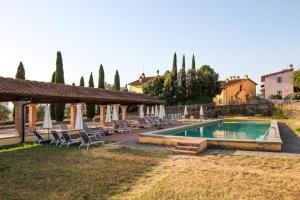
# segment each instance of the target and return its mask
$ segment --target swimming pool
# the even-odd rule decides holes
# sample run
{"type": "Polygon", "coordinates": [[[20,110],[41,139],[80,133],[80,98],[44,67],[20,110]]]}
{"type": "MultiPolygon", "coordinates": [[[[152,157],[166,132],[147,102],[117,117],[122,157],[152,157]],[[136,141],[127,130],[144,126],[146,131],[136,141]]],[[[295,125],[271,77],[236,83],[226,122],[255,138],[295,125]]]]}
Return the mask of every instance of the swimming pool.
{"type": "Polygon", "coordinates": [[[201,125],[184,130],[174,131],[163,133],[169,135],[178,136],[208,138],[214,138],[234,140],[256,140],[264,136],[268,130],[270,126],[270,122],[266,121],[223,121],[225,122],[212,123],[214,124],[201,125]]]}
{"type": "Polygon", "coordinates": [[[203,140],[207,142],[207,148],[215,148],[238,149],[247,150],[274,151],[281,151],[282,147],[282,141],[280,135],[277,121],[273,120],[269,121],[261,121],[243,120],[237,121],[215,119],[217,120],[208,120],[201,122],[183,125],[175,127],[141,133],[139,133],[138,139],[139,143],[175,146],[180,142],[188,140],[191,141],[203,140]]]}

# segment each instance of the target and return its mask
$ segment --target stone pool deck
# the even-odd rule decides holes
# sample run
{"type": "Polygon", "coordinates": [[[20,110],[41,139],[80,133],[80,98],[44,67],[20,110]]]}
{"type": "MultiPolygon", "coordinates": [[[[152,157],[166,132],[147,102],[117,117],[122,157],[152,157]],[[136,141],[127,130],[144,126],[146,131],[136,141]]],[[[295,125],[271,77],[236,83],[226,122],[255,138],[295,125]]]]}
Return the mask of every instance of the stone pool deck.
{"type": "MultiPolygon", "coordinates": [[[[282,152],[267,152],[257,151],[235,150],[220,149],[214,148],[210,148],[204,152],[207,154],[222,154],[243,155],[258,155],[265,156],[263,155],[274,156],[295,156],[300,157],[300,138],[294,133],[292,129],[284,123],[278,123],[281,136],[283,144],[282,152]]],[[[139,148],[155,150],[173,150],[174,147],[159,145],[145,144],[140,144],[138,141],[138,133],[141,133],[156,130],[158,129],[140,129],[132,133],[122,134],[118,134],[104,137],[104,140],[111,142],[115,142],[117,146],[118,145],[133,148],[139,148]]]]}

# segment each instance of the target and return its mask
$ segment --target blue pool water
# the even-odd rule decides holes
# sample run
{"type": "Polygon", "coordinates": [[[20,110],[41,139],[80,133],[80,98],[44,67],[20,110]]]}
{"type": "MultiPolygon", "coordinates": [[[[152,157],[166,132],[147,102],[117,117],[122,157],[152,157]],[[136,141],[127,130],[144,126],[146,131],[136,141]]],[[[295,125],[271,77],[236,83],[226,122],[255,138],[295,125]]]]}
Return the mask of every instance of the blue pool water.
{"type": "Polygon", "coordinates": [[[225,121],[222,123],[217,123],[211,124],[204,126],[194,127],[189,129],[166,133],[164,134],[167,135],[181,136],[192,137],[211,138],[226,139],[249,140],[255,140],[260,137],[264,135],[270,126],[270,122],[252,121],[225,121]]]}

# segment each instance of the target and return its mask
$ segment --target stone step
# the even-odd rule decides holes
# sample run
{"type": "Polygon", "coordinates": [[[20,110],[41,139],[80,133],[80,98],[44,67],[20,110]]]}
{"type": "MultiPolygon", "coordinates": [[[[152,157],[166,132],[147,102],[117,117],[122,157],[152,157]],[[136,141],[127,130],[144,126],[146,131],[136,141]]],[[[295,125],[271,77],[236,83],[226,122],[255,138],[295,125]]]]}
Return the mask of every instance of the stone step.
{"type": "Polygon", "coordinates": [[[195,146],[176,146],[176,148],[174,149],[181,150],[185,150],[198,152],[199,151],[199,147],[195,146]]]}
{"type": "Polygon", "coordinates": [[[177,145],[180,146],[187,146],[196,147],[200,147],[201,143],[197,142],[178,142],[177,145]]]}
{"type": "Polygon", "coordinates": [[[185,150],[181,150],[175,149],[174,151],[173,149],[173,154],[182,155],[197,155],[198,153],[199,152],[185,150]]]}

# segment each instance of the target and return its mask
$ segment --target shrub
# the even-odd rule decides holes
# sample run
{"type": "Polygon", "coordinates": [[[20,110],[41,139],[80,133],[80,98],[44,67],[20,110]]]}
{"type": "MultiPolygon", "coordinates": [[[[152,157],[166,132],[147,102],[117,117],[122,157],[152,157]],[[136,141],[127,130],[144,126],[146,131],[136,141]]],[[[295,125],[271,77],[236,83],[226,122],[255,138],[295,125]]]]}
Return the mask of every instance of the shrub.
{"type": "Polygon", "coordinates": [[[273,118],[276,119],[284,119],[285,117],[283,112],[281,108],[277,106],[277,108],[276,106],[273,114],[273,118]]]}
{"type": "Polygon", "coordinates": [[[278,95],[270,95],[269,98],[273,100],[281,100],[282,98],[282,96],[278,95]]]}
{"type": "Polygon", "coordinates": [[[289,95],[284,99],[288,100],[300,100],[300,92],[296,93],[293,93],[289,95]]]}

